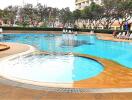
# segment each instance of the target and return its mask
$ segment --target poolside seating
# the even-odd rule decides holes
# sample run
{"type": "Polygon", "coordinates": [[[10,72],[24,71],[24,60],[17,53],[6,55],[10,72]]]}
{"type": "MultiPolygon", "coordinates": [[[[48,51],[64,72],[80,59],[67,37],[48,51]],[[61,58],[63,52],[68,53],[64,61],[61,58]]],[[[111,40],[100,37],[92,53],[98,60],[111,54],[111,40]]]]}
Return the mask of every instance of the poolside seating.
{"type": "Polygon", "coordinates": [[[117,34],[116,38],[121,39],[125,39],[132,40],[132,33],[126,32],[128,33],[125,32],[121,33],[120,31],[119,34],[117,34]]]}
{"type": "Polygon", "coordinates": [[[122,34],[120,31],[119,34],[117,34],[116,38],[120,38],[122,34]]]}
{"type": "Polygon", "coordinates": [[[90,31],[90,34],[93,35],[94,33],[94,31],[90,31]]]}
{"type": "Polygon", "coordinates": [[[65,33],[68,33],[68,30],[65,30],[65,33]]]}
{"type": "Polygon", "coordinates": [[[121,39],[125,39],[126,35],[126,33],[124,31],[123,33],[119,32],[119,33],[116,37],[116,38],[121,39]]]}
{"type": "Polygon", "coordinates": [[[65,28],[64,30],[63,28],[63,34],[67,33],[66,32],[65,28]]]}
{"type": "Polygon", "coordinates": [[[124,39],[129,39],[130,33],[128,31],[124,39]]]}
{"type": "Polygon", "coordinates": [[[73,33],[71,32],[73,31],[69,30],[69,34],[73,33]]]}
{"type": "Polygon", "coordinates": [[[120,39],[124,39],[126,35],[126,33],[124,31],[120,37],[120,39]]]}
{"type": "Polygon", "coordinates": [[[75,33],[71,30],[65,29],[63,29],[62,32],[64,34],[77,34],[77,32],[75,33]]]}
{"type": "Polygon", "coordinates": [[[132,40],[132,33],[131,33],[128,39],[131,40],[132,40]]]}

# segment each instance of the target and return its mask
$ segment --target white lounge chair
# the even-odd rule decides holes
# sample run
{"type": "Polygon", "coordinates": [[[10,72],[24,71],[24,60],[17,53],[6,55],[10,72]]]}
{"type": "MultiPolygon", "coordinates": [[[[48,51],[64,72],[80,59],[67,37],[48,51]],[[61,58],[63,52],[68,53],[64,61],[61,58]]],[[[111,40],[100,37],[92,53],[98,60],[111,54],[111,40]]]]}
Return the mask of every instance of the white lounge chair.
{"type": "Polygon", "coordinates": [[[69,30],[65,30],[66,34],[68,31],[69,30]]]}
{"type": "Polygon", "coordinates": [[[94,33],[94,31],[90,31],[90,34],[93,35],[94,33]]]}
{"type": "Polygon", "coordinates": [[[73,33],[71,32],[73,31],[69,30],[69,34],[73,33]]]}
{"type": "Polygon", "coordinates": [[[125,38],[126,34],[124,31],[120,37],[120,39],[121,39],[125,38]]]}
{"type": "Polygon", "coordinates": [[[122,34],[120,31],[119,33],[116,37],[116,38],[120,38],[122,34]]]}
{"type": "Polygon", "coordinates": [[[131,33],[128,39],[131,40],[132,38],[132,33],[131,33]]]}
{"type": "Polygon", "coordinates": [[[128,31],[124,39],[129,39],[130,33],[128,31]]]}
{"type": "Polygon", "coordinates": [[[63,29],[63,33],[66,33],[66,31],[67,30],[63,29]]]}

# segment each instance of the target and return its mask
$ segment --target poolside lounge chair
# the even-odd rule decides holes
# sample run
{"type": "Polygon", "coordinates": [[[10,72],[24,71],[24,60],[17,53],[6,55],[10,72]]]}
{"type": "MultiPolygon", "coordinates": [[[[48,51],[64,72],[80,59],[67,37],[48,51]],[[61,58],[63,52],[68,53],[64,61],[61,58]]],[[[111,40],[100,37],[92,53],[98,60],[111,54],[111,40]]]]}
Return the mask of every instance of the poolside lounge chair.
{"type": "Polygon", "coordinates": [[[63,28],[63,34],[67,33],[66,32],[65,28],[64,30],[63,28]]]}
{"type": "Polygon", "coordinates": [[[122,34],[120,31],[119,34],[117,34],[116,38],[120,38],[122,34]]]}
{"type": "Polygon", "coordinates": [[[71,32],[73,31],[69,30],[69,34],[73,33],[71,32]]]}
{"type": "Polygon", "coordinates": [[[65,30],[65,33],[68,33],[68,30],[65,30]]]}
{"type": "Polygon", "coordinates": [[[120,39],[124,39],[126,35],[126,33],[124,31],[120,37],[120,39]]]}
{"type": "Polygon", "coordinates": [[[131,33],[128,39],[131,40],[132,40],[132,33],[131,33]]]}
{"type": "Polygon", "coordinates": [[[130,33],[128,31],[124,39],[129,39],[130,33]]]}
{"type": "Polygon", "coordinates": [[[94,31],[90,31],[90,34],[93,35],[94,33],[94,31]]]}

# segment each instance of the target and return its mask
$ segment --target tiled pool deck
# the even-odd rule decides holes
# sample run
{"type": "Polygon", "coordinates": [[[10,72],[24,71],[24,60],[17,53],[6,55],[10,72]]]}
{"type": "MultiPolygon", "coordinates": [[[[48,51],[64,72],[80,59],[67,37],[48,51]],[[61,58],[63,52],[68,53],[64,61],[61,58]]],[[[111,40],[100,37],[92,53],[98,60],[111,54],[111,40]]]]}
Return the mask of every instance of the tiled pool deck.
{"type": "Polygon", "coordinates": [[[100,33],[98,34],[97,35],[98,39],[106,40],[110,41],[108,40],[112,41],[123,42],[132,42],[132,40],[124,39],[118,39],[113,37],[112,34],[106,34],[100,33]]]}
{"type": "MultiPolygon", "coordinates": [[[[86,57],[94,59],[103,64],[104,68],[105,68],[103,72],[99,75],[93,78],[76,82],[71,85],[73,86],[68,88],[86,88],[93,89],[97,88],[100,89],[94,92],[80,93],[75,93],[57,92],[46,91],[42,89],[38,90],[34,90],[31,86],[29,90],[23,87],[27,85],[22,84],[24,85],[19,84],[19,82],[14,85],[13,82],[10,82],[3,80],[3,78],[0,79],[1,80],[0,89],[0,100],[124,100],[131,100],[132,96],[132,91],[129,91],[132,86],[132,70],[124,67],[113,61],[88,55],[78,54],[74,54],[78,56],[86,57]],[[123,89],[127,88],[126,91],[122,90],[120,92],[120,89],[115,93],[111,93],[112,91],[109,89],[107,88],[125,88],[123,89]],[[103,93],[104,90],[101,90],[101,89],[105,89],[110,90],[110,93],[106,92],[108,93],[103,93]],[[4,82],[8,82],[6,83],[4,85],[4,82]]],[[[5,51],[1,51],[0,54],[0,58],[23,52],[28,50],[29,48],[29,47],[25,45],[19,44],[5,43],[10,46],[10,49],[5,51]]],[[[106,38],[110,37],[113,38],[109,35],[107,35],[103,34],[101,39],[103,39],[107,40],[106,38]]],[[[64,84],[60,86],[65,88],[65,84],[64,84]]],[[[55,84],[54,83],[55,87],[60,87],[55,84]]]]}
{"type": "Polygon", "coordinates": [[[65,93],[61,92],[59,93],[55,92],[51,92],[38,90],[28,89],[16,87],[11,86],[7,85],[0,84],[0,100],[131,100],[132,97],[132,93],[126,93],[128,92],[124,93],[65,93]]]}
{"type": "Polygon", "coordinates": [[[0,58],[1,58],[13,55],[19,53],[25,52],[25,51],[29,50],[29,47],[24,45],[25,44],[13,43],[0,43],[1,44],[2,44],[6,45],[10,47],[10,49],[6,50],[0,52],[0,58]]]}

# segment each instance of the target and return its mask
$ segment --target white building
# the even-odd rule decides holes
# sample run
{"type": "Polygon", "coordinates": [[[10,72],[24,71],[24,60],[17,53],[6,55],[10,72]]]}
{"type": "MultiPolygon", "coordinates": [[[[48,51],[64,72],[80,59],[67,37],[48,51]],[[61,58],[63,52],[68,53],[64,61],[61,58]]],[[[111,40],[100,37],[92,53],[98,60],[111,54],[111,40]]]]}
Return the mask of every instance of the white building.
{"type": "Polygon", "coordinates": [[[96,2],[94,3],[101,5],[102,1],[103,0],[75,0],[76,9],[82,10],[83,9],[87,6],[89,6],[92,2],[96,2]]]}

